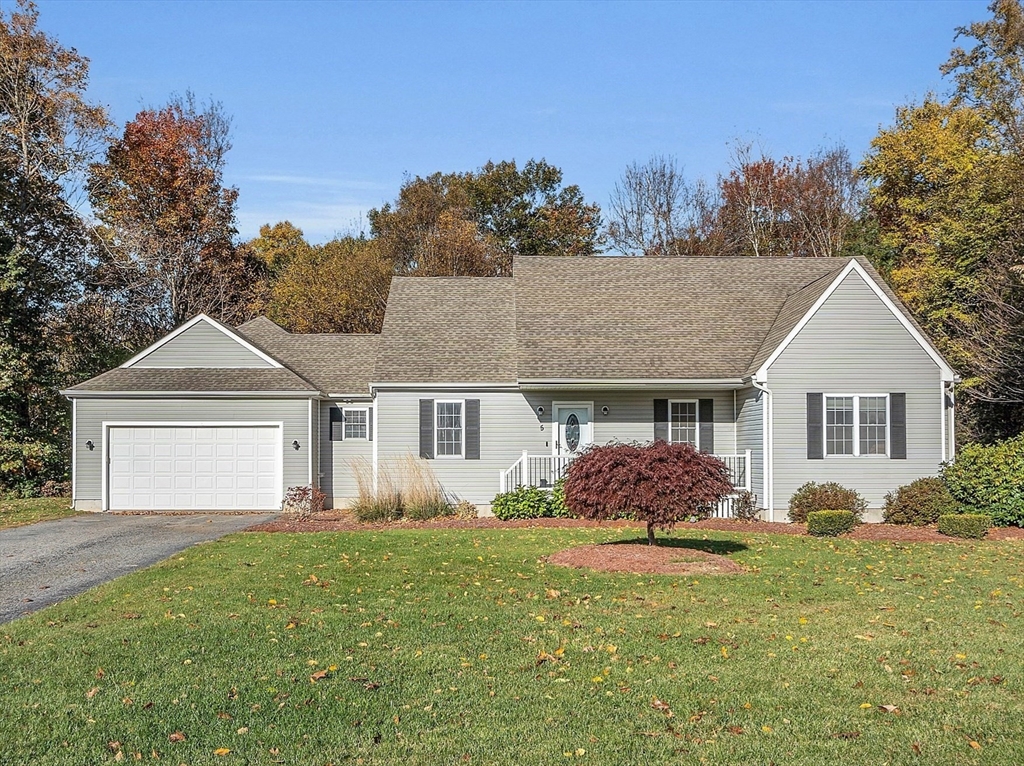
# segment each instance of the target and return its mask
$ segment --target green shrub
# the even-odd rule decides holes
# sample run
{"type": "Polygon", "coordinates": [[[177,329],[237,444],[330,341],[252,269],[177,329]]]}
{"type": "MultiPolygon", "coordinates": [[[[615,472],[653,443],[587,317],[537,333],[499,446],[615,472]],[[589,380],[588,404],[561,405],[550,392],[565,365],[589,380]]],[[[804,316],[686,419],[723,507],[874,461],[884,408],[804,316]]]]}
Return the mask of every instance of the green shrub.
{"type": "Polygon", "coordinates": [[[540,488],[523,486],[512,491],[496,495],[492,502],[492,511],[495,517],[501,520],[524,519],[535,519],[551,515],[551,496],[549,492],[540,488]]]}
{"type": "Polygon", "coordinates": [[[949,536],[972,539],[979,539],[984,538],[993,523],[993,516],[985,514],[964,513],[966,514],[946,514],[939,517],[938,522],[938,531],[942,534],[949,536]]]}
{"type": "Polygon", "coordinates": [[[551,492],[549,506],[549,516],[557,518],[579,518],[569,510],[565,502],[565,491],[564,493],[565,482],[564,477],[556,482],[551,492]]]}
{"type": "Polygon", "coordinates": [[[962,512],[990,514],[996,526],[1024,526],[1024,433],[1016,437],[991,446],[972,444],[963,447],[957,455],[956,460],[943,466],[942,476],[953,498],[959,505],[962,512]]]}
{"type": "Polygon", "coordinates": [[[789,502],[789,521],[800,523],[806,522],[810,512],[829,510],[846,510],[852,512],[858,521],[866,509],[868,503],[854,490],[846,488],[834,482],[823,483],[807,482],[794,493],[789,502]]]}
{"type": "Polygon", "coordinates": [[[808,533],[814,536],[825,537],[835,537],[846,533],[852,530],[858,522],[857,514],[849,510],[821,510],[809,512],[807,516],[807,525],[808,533]]]}
{"type": "Polygon", "coordinates": [[[957,509],[956,502],[950,494],[943,479],[935,477],[920,478],[911,483],[900,487],[886,495],[883,516],[885,523],[903,525],[925,526],[936,523],[941,515],[955,513],[957,509]]]}

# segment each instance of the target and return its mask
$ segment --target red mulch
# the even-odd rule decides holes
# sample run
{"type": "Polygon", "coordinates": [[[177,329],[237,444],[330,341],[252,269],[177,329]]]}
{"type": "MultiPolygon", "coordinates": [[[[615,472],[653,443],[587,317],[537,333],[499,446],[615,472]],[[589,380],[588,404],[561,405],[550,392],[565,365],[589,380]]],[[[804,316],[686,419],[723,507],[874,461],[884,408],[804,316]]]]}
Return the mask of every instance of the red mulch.
{"type": "MultiPolygon", "coordinates": [[[[635,522],[619,521],[596,522],[580,519],[545,519],[501,521],[491,516],[471,519],[447,517],[424,521],[406,521],[383,523],[361,523],[345,512],[329,511],[315,519],[301,521],[292,517],[282,516],[268,522],[250,527],[248,531],[275,532],[384,531],[398,529],[510,529],[533,528],[621,528],[644,529],[644,525],[635,522]]],[[[915,527],[868,523],[860,525],[844,537],[848,539],[902,542],[951,542],[957,539],[940,535],[934,527],[915,527]]],[[[676,530],[712,530],[754,534],[773,534],[806,535],[806,526],[802,524],[757,521],[751,522],[729,519],[709,519],[695,523],[684,523],[677,525],[676,530]]],[[[987,538],[993,540],[1024,540],[1024,529],[1015,527],[991,528],[987,538]]]]}
{"type": "Polygon", "coordinates": [[[745,570],[737,563],[723,556],[703,551],[667,545],[650,546],[643,544],[612,543],[608,544],[579,546],[559,551],[548,557],[548,563],[575,568],[585,568],[602,571],[653,574],[704,575],[741,573],[745,570]]]}

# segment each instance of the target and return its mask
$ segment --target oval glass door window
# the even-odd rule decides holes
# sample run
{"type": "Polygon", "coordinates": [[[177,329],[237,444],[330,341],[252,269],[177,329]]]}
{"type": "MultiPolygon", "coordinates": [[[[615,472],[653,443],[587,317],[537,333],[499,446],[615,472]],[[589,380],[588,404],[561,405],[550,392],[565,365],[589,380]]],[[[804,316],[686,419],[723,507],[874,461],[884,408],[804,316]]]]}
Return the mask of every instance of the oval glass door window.
{"type": "Polygon", "coordinates": [[[566,420],[565,427],[565,438],[566,446],[570,452],[574,452],[578,449],[580,441],[580,423],[578,417],[575,413],[570,413],[566,420]]]}

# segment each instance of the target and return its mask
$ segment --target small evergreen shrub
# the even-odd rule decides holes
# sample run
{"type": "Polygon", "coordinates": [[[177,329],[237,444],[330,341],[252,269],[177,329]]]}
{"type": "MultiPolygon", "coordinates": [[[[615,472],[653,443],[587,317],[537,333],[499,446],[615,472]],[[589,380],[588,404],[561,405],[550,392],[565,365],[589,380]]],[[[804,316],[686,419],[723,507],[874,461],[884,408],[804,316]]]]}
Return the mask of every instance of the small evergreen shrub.
{"type": "Polygon", "coordinates": [[[988,530],[993,524],[993,516],[986,514],[963,513],[965,514],[944,514],[938,518],[938,531],[942,534],[949,536],[972,539],[980,539],[985,537],[988,530]]]}
{"type": "Polygon", "coordinates": [[[857,514],[849,510],[820,510],[807,513],[807,525],[808,533],[814,536],[825,537],[835,537],[846,533],[852,530],[858,522],[857,514]]]}
{"type": "Polygon", "coordinates": [[[919,478],[911,483],[900,487],[886,495],[883,516],[885,523],[903,525],[925,526],[935,524],[941,515],[955,513],[958,508],[943,479],[935,477],[919,478]]]}
{"type": "Polygon", "coordinates": [[[952,497],[959,504],[961,512],[974,514],[981,513],[991,515],[996,526],[1024,526],[1024,433],[1013,438],[990,446],[971,444],[964,446],[957,455],[956,460],[943,466],[942,476],[952,497]]]}
{"type": "Polygon", "coordinates": [[[758,504],[758,499],[756,495],[748,491],[741,491],[732,502],[732,513],[734,518],[747,521],[754,521],[760,519],[761,509],[758,504]]]}
{"type": "Polygon", "coordinates": [[[808,482],[797,489],[790,500],[788,514],[790,521],[798,523],[806,522],[810,512],[828,510],[847,510],[853,513],[859,521],[867,507],[866,501],[854,490],[846,488],[834,482],[819,484],[815,482],[808,482]]]}
{"type": "Polygon", "coordinates": [[[570,511],[565,501],[565,478],[557,480],[551,492],[549,504],[549,516],[557,518],[579,518],[570,511]]]}
{"type": "Polygon", "coordinates": [[[548,492],[540,488],[523,486],[509,492],[497,494],[492,502],[492,512],[499,520],[526,519],[535,519],[551,515],[550,505],[551,497],[548,492]]]}

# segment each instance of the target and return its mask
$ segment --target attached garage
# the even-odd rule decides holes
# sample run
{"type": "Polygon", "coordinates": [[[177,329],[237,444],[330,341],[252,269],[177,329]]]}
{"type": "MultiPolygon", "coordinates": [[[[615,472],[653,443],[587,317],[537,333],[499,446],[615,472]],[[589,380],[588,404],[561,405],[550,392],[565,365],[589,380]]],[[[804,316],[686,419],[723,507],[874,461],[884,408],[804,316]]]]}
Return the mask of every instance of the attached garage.
{"type": "Polygon", "coordinates": [[[107,459],[107,500],[103,505],[110,510],[273,510],[279,508],[282,495],[282,424],[161,424],[107,425],[106,439],[107,459]]]}

